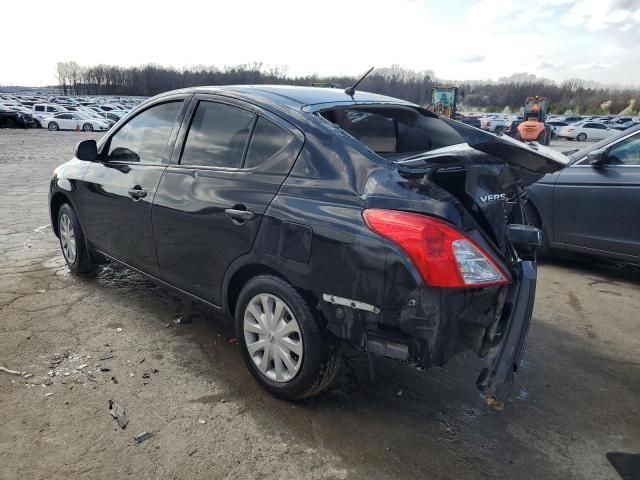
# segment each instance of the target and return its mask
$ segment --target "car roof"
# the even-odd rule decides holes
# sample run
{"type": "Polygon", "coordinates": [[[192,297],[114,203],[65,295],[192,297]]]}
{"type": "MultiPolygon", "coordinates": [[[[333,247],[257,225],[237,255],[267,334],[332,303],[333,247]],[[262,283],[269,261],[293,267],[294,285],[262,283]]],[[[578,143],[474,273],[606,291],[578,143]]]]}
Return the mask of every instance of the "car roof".
{"type": "MultiPolygon", "coordinates": [[[[286,85],[230,85],[228,86],[211,86],[187,88],[179,91],[186,93],[215,93],[236,92],[244,96],[263,99],[300,108],[310,105],[345,102],[352,103],[357,102],[370,103],[399,103],[413,105],[409,102],[392,97],[361,91],[356,91],[353,97],[345,93],[344,89],[286,85]]],[[[166,93],[177,93],[175,91],[166,93]]]]}

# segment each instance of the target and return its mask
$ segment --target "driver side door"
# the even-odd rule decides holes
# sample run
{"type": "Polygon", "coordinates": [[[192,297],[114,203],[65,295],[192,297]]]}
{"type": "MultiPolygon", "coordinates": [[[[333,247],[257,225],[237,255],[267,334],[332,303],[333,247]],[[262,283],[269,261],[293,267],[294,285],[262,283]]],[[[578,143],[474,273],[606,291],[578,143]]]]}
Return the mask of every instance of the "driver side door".
{"type": "Polygon", "coordinates": [[[88,240],[96,249],[151,275],[158,276],[157,259],[151,217],[151,208],[157,186],[169,160],[179,125],[184,113],[185,95],[165,97],[147,106],[130,118],[100,144],[99,162],[92,162],[84,177],[80,217],[88,240]]]}
{"type": "Polygon", "coordinates": [[[571,247],[605,252],[622,260],[626,259],[637,261],[640,257],[640,163],[640,132],[636,132],[630,136],[623,138],[608,146],[604,154],[604,164],[599,167],[592,167],[586,158],[560,172],[554,191],[553,200],[553,221],[555,242],[571,247]]]}

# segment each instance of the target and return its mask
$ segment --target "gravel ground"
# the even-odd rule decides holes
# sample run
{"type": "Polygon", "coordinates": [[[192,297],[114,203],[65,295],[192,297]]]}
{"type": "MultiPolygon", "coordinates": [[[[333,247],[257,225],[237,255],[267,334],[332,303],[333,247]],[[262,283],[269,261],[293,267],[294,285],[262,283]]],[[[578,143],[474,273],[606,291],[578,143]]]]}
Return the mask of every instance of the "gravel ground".
{"type": "Polygon", "coordinates": [[[614,479],[619,478],[604,456],[609,451],[640,453],[640,339],[637,313],[640,309],[640,282],[637,270],[596,262],[575,264],[563,260],[541,266],[534,321],[514,394],[503,412],[488,410],[473,385],[481,363],[471,355],[457,356],[449,365],[422,373],[385,360],[375,360],[375,378],[370,380],[364,357],[345,350],[346,364],[333,387],[320,398],[295,405],[274,399],[259,389],[243,366],[229,321],[200,308],[191,324],[176,324],[173,320],[187,311],[184,303],[136,274],[108,263],[94,276],[78,278],[69,274],[48,221],[47,184],[54,167],[70,157],[75,142],[99,135],[71,132],[0,130],[0,366],[33,374],[30,378],[0,372],[0,479],[48,479],[157,478],[222,479],[245,478],[467,479],[502,478],[614,479]],[[111,398],[125,408],[129,421],[124,431],[106,409],[111,398]],[[133,436],[146,430],[155,436],[136,446],[133,436]]]}

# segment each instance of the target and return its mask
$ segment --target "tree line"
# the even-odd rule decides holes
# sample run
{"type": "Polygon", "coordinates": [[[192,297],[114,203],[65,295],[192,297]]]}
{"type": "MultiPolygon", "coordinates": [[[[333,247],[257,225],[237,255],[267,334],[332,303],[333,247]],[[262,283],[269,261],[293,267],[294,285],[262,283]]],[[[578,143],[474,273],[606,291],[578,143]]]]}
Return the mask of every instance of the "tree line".
{"type": "MultiPolygon", "coordinates": [[[[525,98],[532,95],[546,96],[550,99],[552,113],[609,114],[634,114],[638,112],[637,98],[640,102],[640,87],[614,88],[575,79],[559,83],[529,74],[517,74],[494,81],[466,81],[456,82],[439,80],[431,71],[414,72],[395,65],[389,68],[377,69],[362,82],[358,88],[364,90],[405,99],[423,105],[429,104],[431,86],[444,84],[459,86],[461,95],[460,110],[508,111],[517,112],[522,108],[525,98]]],[[[202,85],[265,84],[272,83],[297,85],[330,84],[346,87],[356,82],[357,77],[341,76],[322,77],[317,75],[297,76],[288,76],[286,67],[268,67],[258,62],[227,67],[201,66],[180,69],[151,64],[142,66],[126,67],[107,65],[82,66],[74,61],[57,63],[58,86],[64,95],[125,95],[150,96],[169,90],[202,85]]]]}

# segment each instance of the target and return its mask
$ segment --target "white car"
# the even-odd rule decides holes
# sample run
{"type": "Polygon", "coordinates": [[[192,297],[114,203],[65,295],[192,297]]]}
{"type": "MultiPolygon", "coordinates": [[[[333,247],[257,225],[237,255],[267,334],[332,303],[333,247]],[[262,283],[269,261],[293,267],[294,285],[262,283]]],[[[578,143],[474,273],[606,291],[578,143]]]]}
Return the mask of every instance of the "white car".
{"type": "Polygon", "coordinates": [[[579,122],[562,127],[559,130],[557,136],[562,138],[575,139],[579,141],[594,140],[602,140],[616,133],[617,131],[608,127],[602,123],[585,121],[586,122],[579,122]]]}
{"type": "Polygon", "coordinates": [[[546,122],[549,127],[551,128],[552,134],[554,136],[558,136],[558,134],[561,128],[569,125],[568,123],[563,121],[557,120],[554,119],[546,122]]]}
{"type": "Polygon", "coordinates": [[[107,131],[109,128],[108,124],[100,120],[96,120],[82,116],[75,112],[65,112],[61,113],[58,113],[44,119],[42,124],[52,131],[59,130],[107,131]]]}
{"type": "Polygon", "coordinates": [[[496,133],[501,132],[505,127],[508,120],[506,117],[500,117],[496,115],[491,115],[480,118],[480,127],[481,129],[496,133]]]}
{"type": "Polygon", "coordinates": [[[52,104],[43,103],[39,103],[32,106],[32,115],[34,119],[37,123],[39,127],[46,127],[46,124],[44,123],[44,119],[53,115],[60,112],[66,112],[67,110],[64,106],[52,104]]]}

